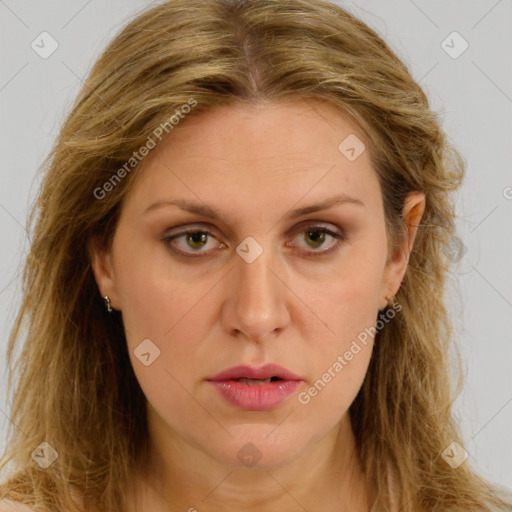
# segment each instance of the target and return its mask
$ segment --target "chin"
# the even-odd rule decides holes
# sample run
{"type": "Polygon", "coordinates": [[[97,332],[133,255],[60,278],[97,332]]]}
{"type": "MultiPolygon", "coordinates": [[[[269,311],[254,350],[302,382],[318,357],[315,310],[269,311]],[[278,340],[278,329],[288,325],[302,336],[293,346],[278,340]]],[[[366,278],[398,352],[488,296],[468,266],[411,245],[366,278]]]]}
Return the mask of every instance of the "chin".
{"type": "Polygon", "coordinates": [[[272,434],[268,435],[275,427],[270,428],[266,424],[263,434],[250,436],[247,432],[242,436],[237,436],[230,440],[229,445],[214,457],[219,461],[234,470],[272,470],[277,469],[288,464],[297,458],[307,448],[303,437],[295,439],[293,434],[287,435],[283,432],[284,436],[271,438],[272,434]]]}

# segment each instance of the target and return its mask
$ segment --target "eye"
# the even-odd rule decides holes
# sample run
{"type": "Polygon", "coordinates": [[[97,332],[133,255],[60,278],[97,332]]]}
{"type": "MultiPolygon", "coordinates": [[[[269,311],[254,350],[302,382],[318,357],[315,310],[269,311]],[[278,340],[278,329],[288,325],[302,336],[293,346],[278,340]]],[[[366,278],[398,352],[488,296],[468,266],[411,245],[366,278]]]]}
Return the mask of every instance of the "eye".
{"type": "Polygon", "coordinates": [[[301,230],[298,235],[306,241],[306,249],[305,253],[309,255],[318,256],[324,255],[338,249],[342,242],[345,238],[343,234],[333,231],[326,227],[314,225],[301,230]],[[319,250],[329,239],[337,240],[337,242],[329,244],[327,249],[319,250]]]}
{"type": "MultiPolygon", "coordinates": [[[[172,251],[180,255],[193,257],[206,255],[216,248],[214,246],[204,250],[202,249],[208,246],[209,238],[215,238],[213,233],[207,229],[197,229],[182,232],[164,238],[163,241],[172,251]],[[183,245],[176,243],[181,240],[183,245]]],[[[306,243],[306,247],[299,246],[300,249],[307,249],[301,252],[307,255],[320,256],[331,252],[337,249],[345,238],[343,234],[335,232],[323,226],[318,226],[314,225],[300,230],[298,234],[295,238],[302,236],[306,243]],[[319,250],[329,239],[338,240],[338,242],[329,244],[328,249],[319,250]]],[[[225,244],[220,243],[217,248],[225,248],[225,244]]],[[[287,246],[295,246],[295,244],[286,243],[287,246]]]]}
{"type": "MultiPolygon", "coordinates": [[[[213,233],[205,228],[200,230],[192,230],[179,233],[163,239],[163,240],[169,247],[173,251],[181,255],[194,257],[193,253],[206,253],[206,250],[200,250],[208,245],[208,237],[214,237],[213,233]],[[187,247],[182,247],[176,248],[174,242],[181,239],[183,239],[184,243],[188,245],[188,249],[193,249],[192,252],[187,252],[187,247]]],[[[221,243],[220,247],[225,247],[225,245],[221,243]]]]}

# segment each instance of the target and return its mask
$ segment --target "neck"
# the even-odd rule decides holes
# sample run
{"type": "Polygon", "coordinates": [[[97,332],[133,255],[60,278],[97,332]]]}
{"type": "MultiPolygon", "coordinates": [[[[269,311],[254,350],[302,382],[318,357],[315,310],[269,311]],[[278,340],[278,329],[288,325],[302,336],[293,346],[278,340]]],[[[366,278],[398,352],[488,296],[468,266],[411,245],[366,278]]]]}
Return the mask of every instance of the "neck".
{"type": "Polygon", "coordinates": [[[295,459],[272,469],[233,468],[226,466],[197,447],[192,446],[176,435],[167,435],[168,426],[157,420],[150,423],[150,459],[136,488],[137,499],[154,512],[177,510],[218,512],[226,510],[226,504],[231,509],[238,509],[250,512],[275,512],[285,510],[322,510],[326,512],[345,510],[353,512],[368,512],[370,499],[361,464],[357,453],[355,439],[349,418],[346,414],[343,419],[325,436],[311,445],[295,459]]]}

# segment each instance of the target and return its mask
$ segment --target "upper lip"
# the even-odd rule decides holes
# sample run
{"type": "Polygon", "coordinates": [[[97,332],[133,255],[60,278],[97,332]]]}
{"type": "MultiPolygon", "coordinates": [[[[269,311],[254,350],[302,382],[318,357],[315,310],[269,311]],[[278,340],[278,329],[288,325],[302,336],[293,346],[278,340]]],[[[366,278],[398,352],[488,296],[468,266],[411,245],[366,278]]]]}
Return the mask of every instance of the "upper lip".
{"type": "Polygon", "coordinates": [[[241,378],[256,379],[266,379],[272,377],[278,377],[284,380],[295,381],[293,380],[299,381],[303,379],[280,365],[274,364],[267,364],[258,368],[247,365],[238,366],[227,369],[216,375],[207,379],[211,381],[224,381],[233,380],[241,378]]]}

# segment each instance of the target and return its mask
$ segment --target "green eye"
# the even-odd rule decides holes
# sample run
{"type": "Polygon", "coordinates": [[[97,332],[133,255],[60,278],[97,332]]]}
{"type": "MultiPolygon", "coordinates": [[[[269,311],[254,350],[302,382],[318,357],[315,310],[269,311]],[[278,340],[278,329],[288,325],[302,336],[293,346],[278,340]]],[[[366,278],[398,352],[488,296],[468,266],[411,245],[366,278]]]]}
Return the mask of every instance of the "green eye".
{"type": "Polygon", "coordinates": [[[315,248],[322,245],[325,241],[327,232],[324,230],[315,230],[313,231],[309,230],[304,232],[304,233],[311,238],[311,234],[316,235],[312,237],[313,243],[315,248]]]}
{"type": "Polygon", "coordinates": [[[203,247],[207,242],[208,233],[202,232],[192,232],[194,233],[187,234],[186,237],[186,241],[191,247],[195,249],[199,249],[203,247]]]}
{"type": "MultiPolygon", "coordinates": [[[[174,252],[180,255],[193,257],[207,255],[212,251],[201,250],[208,245],[209,238],[215,238],[211,231],[205,229],[203,230],[194,230],[182,232],[163,239],[164,243],[174,252]],[[185,245],[177,246],[177,241],[182,239],[185,245]]],[[[303,237],[306,242],[307,247],[299,247],[303,253],[314,256],[321,256],[337,249],[344,238],[343,235],[321,226],[312,226],[301,230],[298,234],[303,237]],[[339,241],[332,244],[327,249],[317,250],[325,244],[329,237],[339,241]]],[[[226,247],[223,243],[218,247],[226,247]]]]}
{"type": "Polygon", "coordinates": [[[306,254],[314,256],[321,256],[336,250],[340,245],[344,237],[341,233],[334,232],[322,226],[312,226],[300,231],[299,235],[304,237],[307,246],[304,252],[306,254]],[[309,248],[317,249],[324,246],[329,237],[339,241],[336,243],[332,243],[327,249],[319,250],[306,250],[309,248]]]}
{"type": "Polygon", "coordinates": [[[213,233],[208,230],[192,230],[179,233],[163,239],[164,243],[173,251],[181,255],[188,256],[188,255],[195,256],[193,253],[205,253],[208,251],[200,250],[207,245],[210,237],[214,238],[213,233]],[[175,241],[183,239],[186,247],[182,245],[178,247],[175,241]],[[193,249],[189,252],[186,252],[190,249],[193,249]]]}

